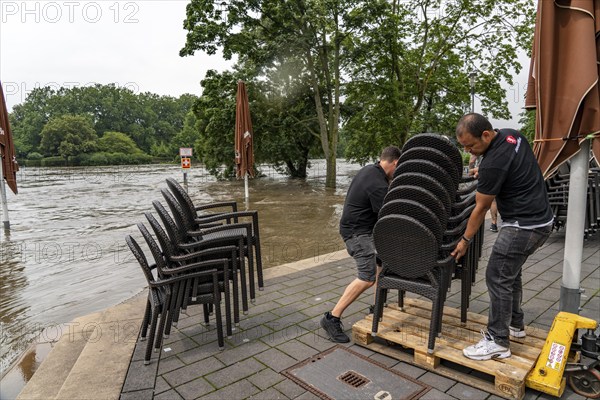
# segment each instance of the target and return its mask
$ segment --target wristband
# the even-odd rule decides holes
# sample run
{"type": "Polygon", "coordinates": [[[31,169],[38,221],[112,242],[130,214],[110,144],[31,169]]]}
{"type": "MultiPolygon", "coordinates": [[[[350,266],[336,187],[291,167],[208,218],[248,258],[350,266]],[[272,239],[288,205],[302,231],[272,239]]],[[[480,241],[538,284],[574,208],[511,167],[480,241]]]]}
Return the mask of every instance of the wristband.
{"type": "Polygon", "coordinates": [[[472,242],[473,238],[470,239],[466,238],[463,234],[462,239],[463,240],[468,244],[470,244],[472,242]]]}

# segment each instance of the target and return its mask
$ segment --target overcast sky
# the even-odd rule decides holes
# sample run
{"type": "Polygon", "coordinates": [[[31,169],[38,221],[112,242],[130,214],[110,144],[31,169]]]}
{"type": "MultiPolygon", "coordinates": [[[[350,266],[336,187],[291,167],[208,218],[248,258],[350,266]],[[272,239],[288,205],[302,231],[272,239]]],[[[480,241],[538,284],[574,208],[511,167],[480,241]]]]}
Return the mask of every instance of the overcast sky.
{"type": "MultiPolygon", "coordinates": [[[[139,0],[133,1],[101,0],[91,1],[68,0],[46,1],[0,0],[0,74],[9,110],[16,104],[23,102],[32,88],[47,86],[82,86],[97,83],[128,87],[135,92],[151,92],[163,95],[179,96],[184,93],[201,94],[200,81],[208,69],[224,70],[231,65],[218,55],[211,56],[198,52],[194,55],[182,58],[178,54],[185,42],[185,32],[183,25],[187,0],[139,0]]],[[[523,70],[514,87],[507,88],[509,105],[513,116],[513,121],[492,121],[496,127],[517,127],[518,115],[522,106],[529,60],[522,58],[523,70]]],[[[475,106],[476,111],[480,109],[476,99],[475,106]]]]}
{"type": "Polygon", "coordinates": [[[112,83],[130,88],[136,92],[152,92],[163,95],[179,96],[184,93],[201,94],[201,88],[199,83],[208,69],[222,70],[231,65],[219,56],[210,56],[202,53],[182,58],[178,53],[185,43],[185,32],[183,25],[187,0],[169,0],[121,1],[113,0],[79,1],[74,0],[56,1],[20,1],[0,0],[0,74],[9,108],[24,101],[26,96],[33,88],[47,85],[68,87],[89,85],[94,83],[107,84],[112,83]]]}

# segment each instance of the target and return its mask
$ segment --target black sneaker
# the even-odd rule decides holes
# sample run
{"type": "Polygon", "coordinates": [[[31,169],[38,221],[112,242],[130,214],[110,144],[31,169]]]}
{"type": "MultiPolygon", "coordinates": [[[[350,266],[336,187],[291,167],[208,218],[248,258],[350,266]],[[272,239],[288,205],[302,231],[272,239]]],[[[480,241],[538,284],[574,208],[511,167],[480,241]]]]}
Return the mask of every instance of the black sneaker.
{"type": "Polygon", "coordinates": [[[350,340],[348,336],[344,333],[342,324],[340,319],[332,316],[330,312],[326,312],[320,322],[321,327],[325,330],[329,338],[332,342],[341,343],[348,343],[350,340]]]}
{"type": "Polygon", "coordinates": [[[491,224],[490,229],[490,231],[494,232],[498,232],[498,229],[497,224],[491,224]]]}

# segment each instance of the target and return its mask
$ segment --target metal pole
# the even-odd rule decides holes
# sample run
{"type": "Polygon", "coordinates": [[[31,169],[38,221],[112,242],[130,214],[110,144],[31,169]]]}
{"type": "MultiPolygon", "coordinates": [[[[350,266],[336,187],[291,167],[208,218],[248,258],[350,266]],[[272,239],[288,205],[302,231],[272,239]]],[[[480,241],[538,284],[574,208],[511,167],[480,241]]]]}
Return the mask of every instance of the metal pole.
{"type": "Polygon", "coordinates": [[[249,199],[249,195],[248,178],[248,173],[245,173],[244,177],[245,189],[245,199],[249,199]]]}
{"type": "Polygon", "coordinates": [[[471,91],[471,113],[475,113],[475,108],[474,104],[475,100],[475,88],[476,72],[472,70],[469,74],[469,79],[471,91]]]}
{"type": "Polygon", "coordinates": [[[580,286],[581,265],[583,256],[583,242],[585,225],[588,182],[589,164],[590,140],[584,140],[580,146],[580,151],[571,160],[566,228],[565,233],[565,246],[559,308],[563,311],[579,314],[581,293],[580,286]]]}
{"type": "Polygon", "coordinates": [[[5,230],[10,230],[10,224],[8,214],[8,208],[5,184],[3,170],[3,164],[0,155],[0,201],[2,204],[3,225],[5,230]]]}

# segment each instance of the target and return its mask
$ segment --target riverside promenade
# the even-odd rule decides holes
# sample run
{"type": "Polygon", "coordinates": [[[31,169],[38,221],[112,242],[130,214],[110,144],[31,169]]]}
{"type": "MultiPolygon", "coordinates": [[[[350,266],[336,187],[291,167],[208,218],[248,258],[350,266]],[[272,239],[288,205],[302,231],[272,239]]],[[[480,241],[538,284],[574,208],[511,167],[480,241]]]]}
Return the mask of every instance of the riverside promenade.
{"type": "MultiPolygon", "coordinates": [[[[119,361],[110,361],[118,364],[112,376],[102,378],[111,348],[97,354],[93,367],[94,381],[120,388],[120,398],[124,400],[142,399],[313,399],[317,397],[280,373],[284,370],[334,346],[327,338],[318,323],[323,314],[331,309],[348,283],[355,277],[354,263],[344,250],[314,258],[283,265],[265,270],[265,290],[259,292],[247,315],[243,316],[232,337],[225,340],[225,349],[219,352],[215,332],[203,326],[200,306],[191,307],[165,341],[162,351],[154,354],[150,365],[143,365],[143,353],[147,342],[131,343],[128,354],[119,361]]],[[[552,233],[544,246],[531,256],[523,268],[523,306],[527,326],[548,331],[558,310],[563,261],[565,231],[552,233]]],[[[352,343],[346,344],[350,349],[431,387],[421,399],[500,399],[497,396],[418,367],[363,348],[352,343]]],[[[598,233],[584,242],[581,285],[584,290],[581,315],[598,320],[600,313],[600,242],[598,233]]],[[[491,248],[497,235],[487,230],[481,259],[471,297],[470,312],[487,315],[489,300],[485,283],[485,270],[491,248]]],[[[372,289],[351,305],[343,317],[346,331],[351,337],[352,325],[365,317],[373,298],[372,289]]],[[[119,394],[100,396],[105,388],[85,381],[85,374],[80,373],[78,398],[118,398],[119,394]]],[[[43,391],[36,390],[36,375],[18,398],[67,398],[60,395],[43,395],[43,391]]],[[[460,307],[459,281],[455,281],[445,306],[460,307]]],[[[554,397],[527,388],[524,399],[550,399],[554,397]]],[[[567,387],[562,399],[584,399],[567,387]]],[[[140,322],[144,306],[142,298],[135,301],[140,322]]]]}

